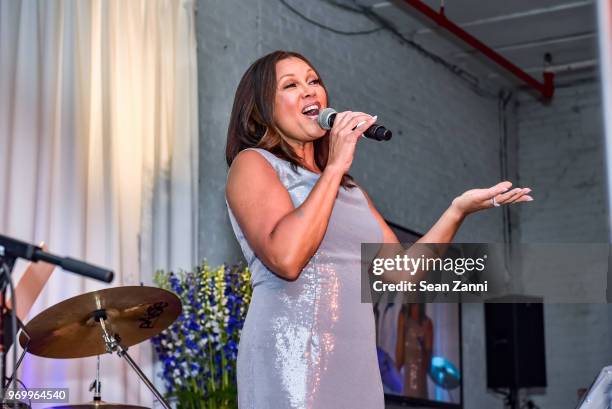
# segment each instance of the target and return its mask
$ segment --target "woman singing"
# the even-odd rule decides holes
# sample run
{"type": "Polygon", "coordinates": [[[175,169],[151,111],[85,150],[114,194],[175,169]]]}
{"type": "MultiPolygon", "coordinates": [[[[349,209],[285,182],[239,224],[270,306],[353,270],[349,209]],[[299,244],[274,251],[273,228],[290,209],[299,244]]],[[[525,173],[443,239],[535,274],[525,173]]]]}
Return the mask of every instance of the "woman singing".
{"type": "MultiPolygon", "coordinates": [[[[318,112],[327,106],[327,91],[317,71],[302,55],[292,52],[276,51],[259,59],[248,68],[237,89],[229,125],[226,154],[229,170],[226,195],[231,222],[252,274],[253,295],[240,341],[238,361],[238,396],[240,409],[334,409],[349,408],[380,409],[384,408],[383,393],[376,355],[374,318],[371,304],[360,303],[360,243],[365,242],[398,243],[397,238],[374,207],[365,192],[348,174],[359,137],[377,118],[361,112],[339,112],[330,131],[322,130],[317,123],[318,112]]],[[[491,188],[471,190],[456,198],[421,241],[433,243],[450,242],[467,214],[496,205],[531,200],[528,189],[509,189],[511,182],[503,182],[491,188]]]]}

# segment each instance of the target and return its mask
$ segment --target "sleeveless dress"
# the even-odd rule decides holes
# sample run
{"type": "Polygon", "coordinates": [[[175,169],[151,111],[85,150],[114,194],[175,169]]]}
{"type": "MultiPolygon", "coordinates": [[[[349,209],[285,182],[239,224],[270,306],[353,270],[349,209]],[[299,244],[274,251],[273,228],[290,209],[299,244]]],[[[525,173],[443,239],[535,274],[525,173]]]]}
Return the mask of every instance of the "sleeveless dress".
{"type": "MultiPolygon", "coordinates": [[[[375,325],[372,304],[361,303],[360,276],[360,246],[361,242],[382,243],[382,230],[371,212],[363,192],[357,187],[347,190],[340,187],[326,233],[317,251],[295,281],[287,281],[272,273],[254,254],[229,207],[230,220],[251,272],[252,298],[239,342],[237,367],[239,409],[384,409],[384,394],[377,359],[375,340],[375,325]]],[[[296,208],[304,201],[319,178],[318,174],[299,167],[297,174],[288,163],[265,150],[253,148],[271,164],[289,193],[296,208]]]]}

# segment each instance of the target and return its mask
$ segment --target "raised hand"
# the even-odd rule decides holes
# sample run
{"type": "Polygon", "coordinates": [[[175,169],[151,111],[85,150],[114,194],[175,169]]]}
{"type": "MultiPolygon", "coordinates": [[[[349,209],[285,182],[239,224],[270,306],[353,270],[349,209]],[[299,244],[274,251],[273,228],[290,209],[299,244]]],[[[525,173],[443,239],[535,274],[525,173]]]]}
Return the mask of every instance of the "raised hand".
{"type": "Polygon", "coordinates": [[[531,188],[517,188],[511,189],[512,183],[508,181],[503,181],[489,188],[477,189],[472,189],[465,192],[453,200],[452,206],[463,215],[467,215],[475,212],[481,210],[508,204],[533,201],[533,198],[527,194],[531,192],[531,188]]]}
{"type": "Polygon", "coordinates": [[[337,114],[332,128],[330,132],[329,153],[327,166],[331,167],[336,166],[344,173],[348,172],[354,157],[355,148],[357,141],[364,131],[368,129],[376,121],[377,117],[360,112],[345,111],[337,114]]]}

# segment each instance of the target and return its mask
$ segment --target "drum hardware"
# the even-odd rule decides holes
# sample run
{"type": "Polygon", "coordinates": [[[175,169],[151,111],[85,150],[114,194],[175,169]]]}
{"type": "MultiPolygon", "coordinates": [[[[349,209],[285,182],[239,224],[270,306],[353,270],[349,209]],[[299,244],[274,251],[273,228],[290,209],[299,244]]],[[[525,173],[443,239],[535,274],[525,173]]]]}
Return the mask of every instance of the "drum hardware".
{"type": "MultiPolygon", "coordinates": [[[[181,302],[173,293],[156,288],[155,287],[119,287],[87,293],[64,301],[49,308],[38,315],[27,324],[20,337],[21,346],[32,354],[52,358],[77,358],[116,352],[119,357],[124,358],[165,409],[171,409],[168,404],[127,352],[128,347],[139,343],[156,335],[172,324],[181,312],[181,302]]],[[[77,260],[48,253],[40,247],[0,234],[0,312],[5,310],[5,288],[11,284],[10,275],[18,257],[35,262],[41,260],[81,275],[111,283],[114,275],[112,271],[77,260]]],[[[0,313],[0,398],[4,397],[6,373],[4,340],[4,314],[0,313]]],[[[134,406],[106,404],[100,400],[87,405],[64,406],[64,408],[82,408],[103,406],[109,409],[120,408],[144,409],[134,406]]],[[[94,398],[100,395],[99,366],[98,362],[94,398]]],[[[14,349],[14,363],[20,363],[23,357],[18,360],[14,349]]],[[[10,379],[14,379],[17,365],[10,379]]]]}
{"type": "Polygon", "coordinates": [[[94,393],[93,401],[88,403],[82,404],[56,406],[47,409],[150,409],[145,407],[129,405],[108,403],[101,400],[100,366],[100,355],[97,356],[96,371],[96,377],[90,386],[89,391],[93,391],[94,393]]]}
{"type": "Polygon", "coordinates": [[[101,392],[100,371],[100,357],[98,354],[97,358],[96,369],[96,377],[92,383],[89,388],[89,391],[93,391],[94,393],[93,401],[95,402],[97,401],[101,401],[101,392]]]}
{"type": "MultiPolygon", "coordinates": [[[[4,235],[0,235],[0,311],[4,311],[6,307],[5,303],[6,297],[6,286],[12,287],[10,276],[17,258],[27,259],[33,262],[41,261],[45,261],[51,264],[60,266],[64,269],[81,275],[86,276],[106,282],[112,282],[114,275],[113,271],[95,266],[85,262],[67,257],[63,257],[44,251],[42,247],[33,245],[4,235]]],[[[4,314],[0,314],[0,398],[4,398],[6,373],[5,348],[4,314]]],[[[17,361],[16,352],[14,354],[14,363],[17,361]]]]}
{"type": "MultiPolygon", "coordinates": [[[[135,286],[126,286],[100,290],[83,294],[63,301],[45,310],[32,319],[25,327],[30,338],[28,352],[35,355],[52,358],[78,358],[96,355],[107,353],[115,353],[126,361],[165,409],[171,408],[160,393],[127,352],[128,347],[137,344],[158,334],[174,322],[182,310],[181,303],[177,296],[166,290],[153,287],[135,286]]],[[[96,379],[92,384],[94,391],[94,403],[101,403],[100,390],[99,367],[98,363],[96,379]]],[[[28,341],[23,333],[19,340],[23,347],[28,341]]],[[[90,406],[63,406],[55,408],[94,407],[85,403],[90,406]]],[[[111,409],[112,405],[104,403],[105,407],[111,409]]]]}
{"type": "Polygon", "coordinates": [[[111,354],[116,351],[118,356],[125,359],[130,366],[137,374],[165,409],[171,409],[170,405],[165,400],[161,394],[153,384],[141,370],[136,363],[127,352],[127,349],[122,346],[117,340],[117,337],[111,337],[107,330],[105,322],[107,318],[105,312],[102,310],[98,310],[95,319],[100,323],[103,333],[103,337],[106,347],[107,352],[111,354]]]}
{"type": "MultiPolygon", "coordinates": [[[[13,372],[10,377],[6,379],[5,388],[9,388],[11,384],[17,376],[17,371],[26,355],[27,354],[31,339],[25,328],[20,320],[18,320],[18,326],[20,327],[21,333],[25,340],[23,346],[22,351],[14,367],[13,372]]],[[[15,348],[17,346],[12,346],[15,348]]]]}
{"type": "MultiPolygon", "coordinates": [[[[29,346],[30,338],[21,320],[17,319],[18,331],[22,332],[26,340],[22,351],[14,367],[14,369],[10,377],[4,379],[4,391],[10,388],[12,384],[16,384],[18,381],[23,387],[23,383],[16,378],[17,374],[17,371],[26,355],[29,346]]],[[[12,345],[15,349],[17,347],[13,345],[13,336],[12,331],[7,328],[11,324],[7,317],[10,316],[10,311],[5,311],[5,319],[4,323],[5,327],[5,343],[4,347],[7,351],[12,345]]],[[[31,409],[30,404],[22,401],[14,401],[12,402],[4,402],[0,405],[2,409],[31,409]]]]}

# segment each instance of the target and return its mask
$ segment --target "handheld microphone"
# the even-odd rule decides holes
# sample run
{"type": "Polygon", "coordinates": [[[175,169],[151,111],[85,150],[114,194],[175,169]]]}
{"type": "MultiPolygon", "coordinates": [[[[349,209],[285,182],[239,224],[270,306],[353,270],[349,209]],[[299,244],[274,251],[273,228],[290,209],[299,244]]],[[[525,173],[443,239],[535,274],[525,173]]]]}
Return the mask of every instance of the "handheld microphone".
{"type": "MultiPolygon", "coordinates": [[[[385,128],[383,125],[374,124],[362,133],[367,138],[379,141],[386,141],[392,139],[392,132],[385,128]]],[[[328,130],[332,128],[337,112],[332,108],[324,108],[319,114],[317,119],[320,127],[328,130]]]]}

